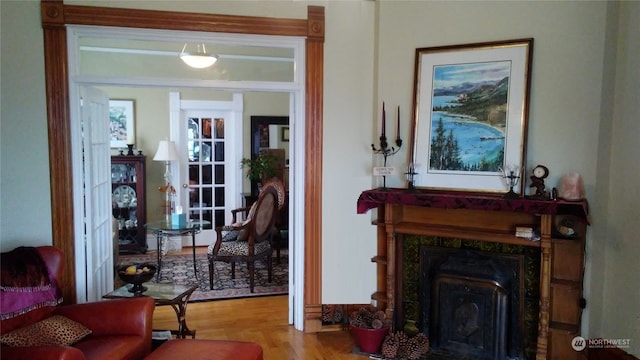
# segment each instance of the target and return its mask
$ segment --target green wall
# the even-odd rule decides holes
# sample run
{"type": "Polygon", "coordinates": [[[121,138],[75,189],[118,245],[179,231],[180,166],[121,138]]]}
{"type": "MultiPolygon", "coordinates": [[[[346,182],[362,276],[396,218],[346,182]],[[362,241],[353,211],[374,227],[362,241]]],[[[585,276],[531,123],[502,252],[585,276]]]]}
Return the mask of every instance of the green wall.
{"type": "MultiPolygon", "coordinates": [[[[636,234],[640,233],[637,182],[639,150],[638,70],[640,2],[571,1],[559,2],[521,1],[514,2],[492,1],[268,1],[250,2],[218,1],[133,1],[121,2],[107,1],[107,5],[202,12],[291,17],[305,17],[307,4],[325,5],[326,29],[324,83],[323,160],[323,205],[322,222],[323,303],[367,303],[375,287],[375,269],[369,258],[375,253],[375,229],[370,225],[371,215],[356,215],[355,202],[360,191],[380,183],[371,177],[371,165],[380,159],[371,155],[369,145],[376,136],[380,104],[384,101],[390,106],[400,105],[409,115],[412,102],[414,53],[416,48],[528,37],[535,38],[527,154],[527,164],[544,163],[551,169],[550,186],[565,172],[574,171],[583,174],[593,221],[589,230],[585,287],[588,305],[583,318],[586,337],[631,338],[629,352],[640,356],[640,318],[639,249],[636,234]]],[[[0,247],[5,251],[18,245],[51,244],[51,220],[42,38],[39,1],[5,1],[0,1],[1,40],[0,247]]],[[[406,164],[408,145],[389,163],[402,169],[406,164]]],[[[411,127],[407,118],[401,130],[403,138],[409,139],[411,127]]],[[[391,185],[404,186],[402,178],[388,179],[391,185]]],[[[95,5],[97,1],[72,2],[95,5]]]]}

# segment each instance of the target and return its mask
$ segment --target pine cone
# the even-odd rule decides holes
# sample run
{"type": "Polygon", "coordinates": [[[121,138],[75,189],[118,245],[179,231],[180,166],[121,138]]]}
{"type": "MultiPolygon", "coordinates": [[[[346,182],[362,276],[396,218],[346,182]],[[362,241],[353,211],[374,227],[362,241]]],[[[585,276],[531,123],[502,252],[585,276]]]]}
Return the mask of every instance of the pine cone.
{"type": "Polygon", "coordinates": [[[394,359],[397,357],[399,348],[399,340],[395,332],[386,336],[382,344],[381,353],[385,359],[394,359]]]}
{"type": "Polygon", "coordinates": [[[407,359],[408,357],[408,346],[409,338],[406,333],[402,332],[404,331],[399,331],[398,334],[399,348],[397,357],[399,358],[397,359],[407,359]]]}
{"type": "Polygon", "coordinates": [[[333,318],[332,312],[329,306],[327,305],[323,305],[322,308],[322,321],[325,323],[330,323],[333,318]]]}
{"type": "Polygon", "coordinates": [[[362,319],[364,321],[368,323],[369,323],[374,319],[374,315],[371,311],[366,308],[361,308],[358,312],[358,314],[362,319]]]}
{"type": "Polygon", "coordinates": [[[363,328],[369,328],[369,324],[368,323],[362,316],[359,312],[355,312],[352,316],[350,322],[352,326],[363,328]]]}
{"type": "Polygon", "coordinates": [[[352,313],[352,317],[351,318],[350,323],[354,326],[362,328],[368,328],[368,329],[372,328],[371,323],[373,319],[373,315],[368,309],[364,308],[360,308],[360,309],[352,313]]]}
{"type": "Polygon", "coordinates": [[[335,308],[333,316],[333,321],[334,323],[338,323],[342,322],[344,314],[344,312],[342,306],[339,305],[335,308]]]}
{"type": "Polygon", "coordinates": [[[356,326],[361,328],[374,329],[380,329],[385,327],[389,323],[385,314],[384,311],[375,311],[368,308],[363,307],[358,310],[351,312],[351,316],[349,322],[351,325],[356,326]]]}
{"type": "Polygon", "coordinates": [[[420,359],[423,355],[427,353],[429,349],[429,342],[428,338],[421,333],[420,333],[408,340],[406,353],[408,360],[416,360],[420,359]]]}
{"type": "Polygon", "coordinates": [[[322,305],[322,322],[325,323],[333,323],[331,324],[341,323],[344,317],[343,308],[341,305],[322,305]]]}

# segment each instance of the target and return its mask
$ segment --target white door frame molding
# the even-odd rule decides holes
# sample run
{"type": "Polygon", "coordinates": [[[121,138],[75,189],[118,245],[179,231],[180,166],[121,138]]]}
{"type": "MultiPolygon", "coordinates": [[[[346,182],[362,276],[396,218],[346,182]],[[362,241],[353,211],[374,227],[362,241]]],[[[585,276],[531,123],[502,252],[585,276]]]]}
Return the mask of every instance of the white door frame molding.
{"type": "MultiPolygon", "coordinates": [[[[209,88],[237,92],[251,91],[288,92],[292,94],[292,109],[289,114],[292,139],[290,146],[294,147],[289,164],[295,169],[291,175],[290,190],[294,200],[290,207],[290,215],[298,212],[301,216],[291,217],[292,234],[289,246],[290,251],[289,266],[297,271],[290,271],[289,278],[290,286],[294,290],[289,292],[289,321],[299,330],[304,330],[304,265],[305,243],[304,211],[296,209],[305,209],[304,174],[306,156],[304,142],[300,141],[297,147],[295,139],[305,139],[305,60],[305,39],[295,37],[252,35],[222,34],[146,29],[126,29],[105,27],[67,25],[69,89],[71,95],[82,85],[105,86],[163,87],[175,87],[178,83],[184,88],[209,88]],[[78,62],[80,49],[78,41],[80,37],[87,36],[102,38],[131,38],[152,40],[165,39],[170,35],[173,41],[177,37],[183,40],[215,42],[235,42],[240,41],[244,44],[293,48],[295,71],[292,82],[233,81],[217,80],[182,80],[178,81],[159,78],[155,79],[149,78],[86,76],[81,74],[78,62]]],[[[72,141],[72,153],[77,154],[79,150],[76,143],[72,141]]],[[[73,179],[80,179],[83,175],[73,170],[73,179]]],[[[75,122],[71,113],[71,124],[75,122]]],[[[80,182],[74,181],[75,187],[80,182]]]]}

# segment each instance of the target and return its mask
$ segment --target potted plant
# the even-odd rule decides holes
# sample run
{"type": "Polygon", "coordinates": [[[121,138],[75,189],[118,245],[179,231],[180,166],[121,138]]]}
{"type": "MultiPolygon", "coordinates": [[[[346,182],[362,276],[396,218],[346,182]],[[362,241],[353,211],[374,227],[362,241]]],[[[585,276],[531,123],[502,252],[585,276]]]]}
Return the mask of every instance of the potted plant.
{"type": "Polygon", "coordinates": [[[276,174],[276,168],[277,158],[273,154],[267,153],[260,153],[254,159],[246,158],[241,159],[241,168],[247,168],[246,177],[250,180],[259,183],[263,182],[270,178],[274,177],[276,174]]]}
{"type": "Polygon", "coordinates": [[[390,329],[390,322],[386,317],[384,311],[378,310],[378,311],[364,307],[351,313],[349,321],[352,335],[356,344],[362,352],[371,353],[379,353],[383,342],[390,329]]]}

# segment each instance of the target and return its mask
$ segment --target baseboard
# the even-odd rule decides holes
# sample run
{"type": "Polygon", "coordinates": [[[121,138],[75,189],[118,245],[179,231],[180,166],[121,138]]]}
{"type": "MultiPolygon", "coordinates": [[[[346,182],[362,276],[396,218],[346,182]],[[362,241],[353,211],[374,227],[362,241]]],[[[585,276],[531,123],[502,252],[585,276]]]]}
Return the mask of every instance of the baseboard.
{"type": "Polygon", "coordinates": [[[320,332],[331,332],[344,331],[345,329],[344,325],[338,324],[326,325],[322,324],[321,328],[317,331],[320,332]]]}
{"type": "Polygon", "coordinates": [[[348,317],[352,312],[364,307],[370,307],[370,304],[333,304],[331,305],[323,304],[322,309],[321,328],[317,331],[320,332],[343,331],[348,328],[348,317]]]}
{"type": "Polygon", "coordinates": [[[304,332],[307,333],[316,333],[321,332],[322,328],[321,320],[317,319],[305,319],[304,324],[304,332]]]}

